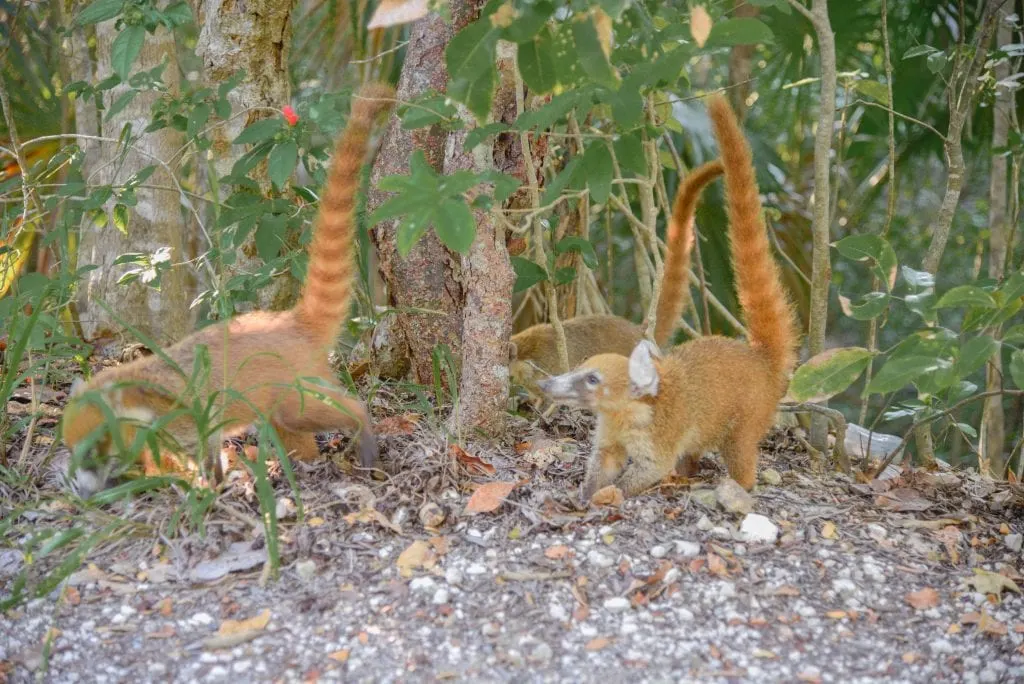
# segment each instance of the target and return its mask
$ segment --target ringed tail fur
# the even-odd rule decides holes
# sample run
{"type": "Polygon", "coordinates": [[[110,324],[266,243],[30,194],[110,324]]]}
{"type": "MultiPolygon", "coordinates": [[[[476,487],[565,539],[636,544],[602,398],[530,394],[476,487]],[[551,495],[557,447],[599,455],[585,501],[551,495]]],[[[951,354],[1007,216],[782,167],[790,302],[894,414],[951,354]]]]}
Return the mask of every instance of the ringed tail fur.
{"type": "Polygon", "coordinates": [[[688,274],[690,267],[696,206],[702,191],[707,185],[723,174],[724,168],[721,160],[713,160],[695,168],[680,183],[674,201],[667,234],[667,249],[664,266],[662,286],[656,311],[655,343],[662,348],[669,340],[690,300],[688,274]]]}
{"type": "Polygon", "coordinates": [[[360,183],[360,173],[375,118],[394,101],[394,89],[385,84],[368,82],[353,98],[351,115],[343,132],[337,140],[309,250],[309,262],[305,283],[295,311],[297,317],[314,337],[326,343],[335,338],[348,312],[355,264],[353,251],[356,197],[360,183]]]}
{"type": "Polygon", "coordinates": [[[777,264],[772,257],[755,175],[751,150],[731,107],[722,96],[714,96],[708,99],[708,109],[725,169],[724,175],[731,250],[738,295],[750,337],[750,345],[765,354],[773,371],[785,379],[796,363],[798,335],[795,316],[782,284],[777,264]]]}

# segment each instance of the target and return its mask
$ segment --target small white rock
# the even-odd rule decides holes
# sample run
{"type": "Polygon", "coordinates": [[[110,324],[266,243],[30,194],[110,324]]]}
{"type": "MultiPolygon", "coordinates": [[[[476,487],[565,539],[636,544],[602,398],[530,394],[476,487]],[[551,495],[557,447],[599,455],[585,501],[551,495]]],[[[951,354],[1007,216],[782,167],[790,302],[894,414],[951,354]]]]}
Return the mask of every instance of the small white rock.
{"type": "Polygon", "coordinates": [[[615,597],[604,600],[603,606],[606,610],[617,613],[626,611],[630,609],[630,601],[624,597],[615,597]]]}
{"type": "Polygon", "coordinates": [[[246,672],[250,669],[252,665],[251,661],[247,660],[241,660],[234,663],[232,667],[233,672],[237,674],[241,674],[246,672]]]}
{"type": "Polygon", "coordinates": [[[1020,534],[1009,534],[1004,537],[1004,545],[1010,550],[1014,552],[1020,552],[1024,546],[1024,535],[1020,534]]]}
{"type": "Polygon", "coordinates": [[[614,565],[614,559],[608,555],[596,550],[588,551],[587,558],[588,562],[598,568],[607,568],[614,565]]]}
{"type": "Polygon", "coordinates": [[[443,605],[448,603],[450,599],[450,592],[446,589],[442,588],[437,590],[434,594],[432,598],[432,603],[435,605],[443,605]]]}
{"type": "Polygon", "coordinates": [[[197,625],[203,626],[210,625],[214,623],[214,618],[206,612],[200,612],[195,614],[190,618],[190,622],[197,625]]]}
{"type": "Polygon", "coordinates": [[[666,585],[670,585],[680,580],[682,574],[680,570],[675,567],[671,567],[666,573],[662,581],[666,585]]]}
{"type": "Polygon", "coordinates": [[[554,620],[560,623],[568,621],[569,617],[568,611],[559,603],[552,603],[549,607],[549,616],[554,620]]]}
{"type": "Polygon", "coordinates": [[[433,578],[429,577],[416,577],[410,583],[410,589],[413,591],[418,591],[422,592],[431,591],[435,589],[436,584],[433,578]]]}
{"type": "Polygon", "coordinates": [[[620,627],[620,633],[623,635],[628,635],[633,634],[639,631],[639,627],[635,621],[629,620],[624,620],[620,627]]]}
{"type": "Polygon", "coordinates": [[[317,565],[316,567],[316,562],[310,559],[304,560],[296,563],[295,568],[297,573],[302,580],[307,581],[313,578],[316,573],[317,565]]]}
{"type": "Polygon", "coordinates": [[[885,539],[887,536],[888,531],[885,527],[877,523],[870,523],[866,525],[866,531],[871,538],[877,541],[885,539]]]}
{"type": "Polygon", "coordinates": [[[463,574],[458,568],[450,567],[445,571],[445,579],[448,584],[453,585],[459,585],[463,580],[463,574]]]}
{"type": "Polygon", "coordinates": [[[857,587],[855,583],[848,579],[838,579],[833,581],[833,589],[838,593],[851,595],[857,593],[857,587]]]}
{"type": "Polygon", "coordinates": [[[470,575],[476,576],[484,574],[487,572],[487,568],[480,564],[473,564],[467,569],[467,573],[470,575]]]}
{"type": "Polygon", "coordinates": [[[778,537],[780,529],[770,519],[760,514],[750,513],[745,516],[740,527],[740,535],[743,540],[750,543],[774,543],[778,537]]]}
{"type": "Polygon", "coordinates": [[[297,511],[296,505],[294,503],[290,498],[283,497],[276,500],[275,515],[278,520],[285,520],[294,517],[297,511]]]}
{"type": "Polygon", "coordinates": [[[677,540],[674,542],[675,548],[675,553],[685,558],[692,558],[697,556],[700,554],[701,548],[700,544],[692,541],[682,540],[677,540]]]}
{"type": "Polygon", "coordinates": [[[663,545],[656,545],[650,549],[650,555],[654,558],[658,559],[663,558],[667,555],[668,551],[667,547],[663,545]]]}
{"type": "Polygon", "coordinates": [[[728,528],[721,526],[715,526],[710,531],[712,536],[718,539],[725,540],[730,540],[732,537],[732,535],[728,528]]]}
{"type": "Polygon", "coordinates": [[[697,529],[701,531],[707,531],[711,530],[714,526],[710,520],[707,515],[702,515],[698,521],[696,525],[697,529]]]}

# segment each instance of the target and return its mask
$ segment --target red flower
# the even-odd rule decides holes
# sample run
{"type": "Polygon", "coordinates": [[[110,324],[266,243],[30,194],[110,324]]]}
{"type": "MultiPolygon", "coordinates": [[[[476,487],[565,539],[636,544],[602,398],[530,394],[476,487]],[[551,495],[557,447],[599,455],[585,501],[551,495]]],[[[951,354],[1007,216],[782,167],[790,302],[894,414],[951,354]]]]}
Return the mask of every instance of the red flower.
{"type": "Polygon", "coordinates": [[[298,115],[295,111],[290,105],[286,105],[282,110],[282,114],[290,126],[295,126],[299,119],[298,115]]]}

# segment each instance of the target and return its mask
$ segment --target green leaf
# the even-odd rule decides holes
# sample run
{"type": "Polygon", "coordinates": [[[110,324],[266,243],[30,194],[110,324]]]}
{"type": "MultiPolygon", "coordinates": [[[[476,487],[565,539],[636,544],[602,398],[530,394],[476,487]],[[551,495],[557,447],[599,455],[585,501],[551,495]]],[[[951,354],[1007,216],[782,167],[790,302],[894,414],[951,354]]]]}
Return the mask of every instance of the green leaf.
{"type": "Polygon", "coordinates": [[[956,373],[961,378],[966,377],[982,367],[999,348],[999,342],[987,334],[971,339],[964,343],[960,350],[955,366],[956,373]]]}
{"type": "Polygon", "coordinates": [[[598,265],[597,257],[591,242],[579,236],[570,236],[564,238],[557,243],[554,248],[555,255],[559,255],[568,252],[574,251],[579,252],[584,263],[589,269],[596,269],[598,265]]]}
{"type": "Polygon", "coordinates": [[[437,220],[435,224],[435,231],[443,244],[451,250],[461,254],[467,253],[475,238],[476,228],[474,217],[472,212],[463,199],[447,199],[439,206],[437,220]]]}
{"type": "Polygon", "coordinates": [[[74,23],[79,26],[84,26],[112,19],[120,14],[124,5],[124,0],[95,0],[79,13],[74,23]]]}
{"type": "Polygon", "coordinates": [[[298,144],[293,140],[287,140],[273,147],[269,155],[268,162],[268,175],[273,184],[280,189],[291,176],[295,169],[298,161],[298,144]]]}
{"type": "Polygon", "coordinates": [[[207,123],[212,109],[210,105],[205,103],[200,103],[195,106],[189,116],[186,130],[187,134],[190,138],[195,137],[207,123]]]}
{"type": "Polygon", "coordinates": [[[875,274],[888,285],[890,289],[894,286],[898,263],[895,253],[890,244],[879,236],[868,234],[862,235],[852,235],[840,240],[832,245],[845,257],[857,261],[873,261],[875,274]]]}
{"type": "Polygon", "coordinates": [[[254,122],[246,127],[234,140],[232,144],[253,144],[262,142],[269,139],[282,130],[284,123],[283,119],[274,116],[274,118],[262,119],[254,122]]]}
{"type": "Polygon", "coordinates": [[[586,175],[587,185],[592,199],[595,203],[603,204],[607,201],[610,194],[614,173],[611,153],[605,141],[598,139],[593,142],[586,150],[583,157],[582,168],[586,175]]]}
{"type": "Polygon", "coordinates": [[[523,80],[532,92],[539,94],[547,93],[553,89],[558,81],[555,69],[554,46],[553,39],[549,30],[545,26],[536,37],[529,41],[518,44],[517,58],[519,71],[523,80]]]}
{"type": "Polygon", "coordinates": [[[636,176],[646,176],[647,170],[641,135],[637,131],[621,136],[615,141],[613,146],[620,169],[624,174],[631,173],[636,176]]]}
{"type": "Polygon", "coordinates": [[[172,4],[165,8],[162,13],[165,19],[173,26],[179,26],[191,22],[193,18],[191,10],[187,2],[181,1],[172,4]]]}
{"type": "Polygon", "coordinates": [[[627,128],[635,126],[641,123],[643,115],[643,97],[640,92],[640,86],[631,77],[626,80],[621,88],[610,94],[610,102],[615,123],[621,128],[627,128]]]}
{"type": "Polygon", "coordinates": [[[253,236],[258,255],[263,262],[269,262],[277,257],[284,242],[287,221],[287,217],[283,215],[264,215],[259,222],[253,236]]]}
{"type": "Polygon", "coordinates": [[[869,395],[873,393],[884,394],[899,390],[918,380],[921,376],[943,370],[950,365],[947,361],[931,356],[915,356],[890,357],[872,379],[866,391],[869,395]]]}
{"type": "Polygon", "coordinates": [[[846,315],[856,320],[866,321],[874,319],[883,313],[888,307],[890,300],[890,294],[883,292],[873,292],[865,295],[862,301],[858,304],[854,304],[847,298],[840,295],[840,304],[843,311],[846,315]]]}
{"type": "Polygon", "coordinates": [[[857,380],[867,367],[874,354],[870,350],[858,347],[829,349],[811,358],[796,370],[789,387],[789,394],[798,401],[821,401],[844,391],[857,380]]]}
{"type": "Polygon", "coordinates": [[[128,235],[129,217],[128,207],[120,202],[114,205],[113,214],[113,220],[115,227],[123,234],[128,235]]]}
{"type": "Polygon", "coordinates": [[[919,45],[911,48],[906,51],[903,56],[903,60],[909,59],[920,56],[934,53],[939,51],[935,48],[928,45],[919,45]]]}
{"type": "Polygon", "coordinates": [[[545,281],[547,277],[545,270],[539,265],[534,262],[522,257],[516,256],[511,256],[511,262],[517,277],[514,287],[513,292],[517,293],[527,289],[538,283],[545,281]]]}
{"type": "Polygon", "coordinates": [[[1013,301],[1021,298],[1024,294],[1024,273],[1018,272],[1011,275],[1000,287],[998,291],[1003,295],[1003,306],[1007,306],[1012,305],[1013,301]]]}
{"type": "Polygon", "coordinates": [[[561,195],[563,190],[567,187],[576,172],[576,169],[580,161],[581,157],[573,157],[566,165],[558,175],[547,185],[542,199],[541,204],[545,206],[551,204],[561,195]]]}
{"type": "Polygon", "coordinates": [[[399,225],[397,233],[397,245],[400,256],[404,258],[408,255],[412,248],[421,238],[433,223],[435,212],[434,207],[428,207],[416,213],[408,213],[399,225]]]}
{"type": "Polygon", "coordinates": [[[402,123],[402,128],[406,130],[412,130],[454,120],[457,116],[457,110],[447,96],[438,94],[434,91],[430,91],[412,102],[400,107],[398,112],[402,123]]]}
{"type": "Polygon", "coordinates": [[[938,74],[943,71],[947,63],[947,55],[943,52],[935,52],[928,55],[926,63],[930,72],[934,74],[938,74]]]}
{"type": "Polygon", "coordinates": [[[991,294],[976,286],[970,285],[962,285],[947,291],[938,301],[936,308],[972,307],[985,308],[995,308],[997,304],[991,294]]]}
{"type": "Polygon", "coordinates": [[[104,118],[110,120],[123,110],[134,98],[139,93],[134,88],[125,92],[121,93],[104,113],[104,118]]]}
{"type": "Polygon", "coordinates": [[[451,81],[462,80],[473,81],[488,69],[494,70],[496,44],[501,32],[493,27],[488,17],[482,17],[466,27],[451,39],[445,51],[446,66],[451,81]]]}
{"type": "Polygon", "coordinates": [[[1002,337],[1002,341],[1009,344],[1017,344],[1024,343],[1024,324],[1018,324],[1007,330],[1002,337]]]}
{"type": "Polygon", "coordinates": [[[453,80],[449,85],[448,94],[454,99],[464,104],[480,123],[484,123],[489,115],[497,81],[497,71],[492,65],[471,80],[463,79],[453,80]]]}
{"type": "Polygon", "coordinates": [[[508,199],[522,184],[519,178],[492,170],[482,175],[482,181],[493,183],[494,187],[493,197],[495,202],[501,203],[508,199]]]}
{"type": "Polygon", "coordinates": [[[613,90],[617,88],[620,81],[618,74],[609,61],[601,45],[592,16],[588,14],[584,19],[572,21],[572,31],[576,49],[577,57],[585,73],[598,84],[613,90]]]}
{"type": "Polygon", "coordinates": [[[577,273],[575,267],[561,267],[556,270],[552,276],[553,280],[556,285],[565,285],[571,283],[576,277],[577,273]]]}
{"type": "Polygon", "coordinates": [[[146,31],[143,25],[127,26],[116,37],[111,47],[111,65],[115,73],[123,80],[127,79],[130,71],[142,48],[146,31]]]}
{"type": "Polygon", "coordinates": [[[518,14],[509,26],[503,29],[501,36],[505,40],[516,43],[523,43],[527,42],[544,29],[547,22],[555,10],[554,3],[545,0],[529,4],[522,4],[517,8],[518,14]]]}
{"type": "Polygon", "coordinates": [[[715,23],[704,47],[728,47],[768,43],[772,43],[774,37],[771,29],[764,23],[757,19],[751,18],[734,18],[715,23]]]}
{"type": "Polygon", "coordinates": [[[889,104],[888,90],[886,86],[877,81],[865,80],[859,80],[854,83],[854,89],[859,92],[885,105],[889,104]]]}
{"type": "Polygon", "coordinates": [[[496,122],[474,128],[467,133],[465,140],[463,144],[466,149],[471,149],[484,142],[487,137],[510,130],[511,128],[508,124],[501,122],[496,122]]]}
{"type": "Polygon", "coordinates": [[[934,288],[935,280],[934,275],[926,271],[918,271],[907,266],[904,266],[900,268],[904,279],[911,288],[916,290],[934,288]]]}
{"type": "Polygon", "coordinates": [[[1010,365],[1010,373],[1014,383],[1019,389],[1024,389],[1024,350],[1015,350],[1011,356],[1010,365]]]}

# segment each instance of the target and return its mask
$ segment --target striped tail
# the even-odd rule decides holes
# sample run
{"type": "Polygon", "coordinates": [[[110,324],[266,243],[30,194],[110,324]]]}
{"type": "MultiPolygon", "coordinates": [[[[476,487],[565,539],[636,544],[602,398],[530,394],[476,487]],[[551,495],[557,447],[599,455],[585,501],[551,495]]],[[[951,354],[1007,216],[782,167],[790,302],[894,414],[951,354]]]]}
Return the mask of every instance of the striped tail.
{"type": "Polygon", "coordinates": [[[360,175],[372,126],[377,115],[390,106],[394,98],[394,90],[386,84],[372,83],[363,86],[353,99],[351,116],[336,145],[309,249],[309,266],[301,297],[294,310],[298,319],[317,340],[326,343],[333,341],[348,313],[355,265],[353,246],[356,196],[360,183],[360,175]]]}
{"type": "Polygon", "coordinates": [[[757,186],[751,150],[731,107],[723,97],[716,96],[709,99],[708,108],[725,170],[726,201],[730,226],[730,242],[739,300],[743,310],[752,346],[765,354],[773,370],[782,378],[786,377],[796,363],[798,336],[795,315],[782,285],[777,265],[772,257],[757,186]]]}
{"type": "Polygon", "coordinates": [[[675,197],[672,215],[669,222],[667,238],[667,248],[661,292],[658,303],[654,337],[657,345],[663,347],[670,339],[683,312],[690,302],[688,277],[694,233],[693,224],[697,202],[703,189],[723,173],[724,169],[721,160],[713,160],[692,170],[680,184],[675,197]]]}

